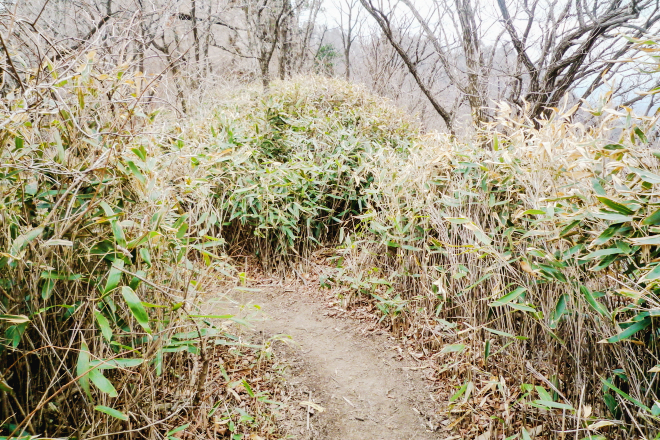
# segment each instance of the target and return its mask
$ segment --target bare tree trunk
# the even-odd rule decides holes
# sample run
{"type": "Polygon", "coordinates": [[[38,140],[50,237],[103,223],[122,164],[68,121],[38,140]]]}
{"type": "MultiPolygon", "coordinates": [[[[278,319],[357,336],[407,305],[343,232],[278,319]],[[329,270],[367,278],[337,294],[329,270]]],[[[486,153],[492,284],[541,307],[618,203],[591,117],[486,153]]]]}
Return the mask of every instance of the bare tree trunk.
{"type": "Polygon", "coordinates": [[[453,115],[442,106],[433,95],[422,79],[418,71],[416,66],[405,51],[394,38],[388,17],[383,13],[374,7],[371,0],[360,0],[362,4],[370,15],[372,15],[389,41],[406,65],[410,73],[421,90],[427,98],[435,110],[445,123],[448,130],[452,135],[454,134],[453,125],[453,115]]]}
{"type": "Polygon", "coordinates": [[[270,82],[270,75],[269,70],[270,58],[264,57],[259,59],[259,64],[261,75],[262,83],[264,91],[268,91],[270,82]]]}
{"type": "Polygon", "coordinates": [[[281,80],[284,80],[290,73],[292,45],[291,46],[292,30],[292,9],[291,0],[283,0],[284,4],[284,17],[282,21],[280,41],[281,41],[281,46],[279,62],[279,76],[281,80]]]}
{"type": "Polygon", "coordinates": [[[338,25],[340,26],[345,68],[345,79],[350,81],[351,71],[351,49],[354,41],[357,36],[356,31],[360,24],[360,9],[357,7],[359,3],[358,0],[344,0],[340,5],[340,16],[338,25]],[[346,15],[346,23],[343,22],[346,15]]]}
{"type": "Polygon", "coordinates": [[[307,61],[310,53],[310,49],[311,39],[314,32],[316,22],[316,18],[322,4],[322,0],[312,0],[308,10],[310,15],[305,27],[300,43],[300,45],[297,57],[297,62],[295,67],[295,71],[300,71],[307,61]]]}
{"type": "Polygon", "coordinates": [[[485,69],[477,36],[477,28],[474,18],[474,11],[471,4],[471,0],[455,0],[456,8],[462,32],[462,39],[463,51],[465,56],[467,80],[466,95],[472,112],[474,124],[479,124],[489,120],[486,110],[486,101],[484,95],[484,86],[481,76],[481,72],[485,69]]]}
{"type": "Polygon", "coordinates": [[[191,16],[193,39],[195,60],[199,65],[200,57],[200,42],[198,28],[196,10],[197,12],[197,0],[191,0],[191,16]]]}

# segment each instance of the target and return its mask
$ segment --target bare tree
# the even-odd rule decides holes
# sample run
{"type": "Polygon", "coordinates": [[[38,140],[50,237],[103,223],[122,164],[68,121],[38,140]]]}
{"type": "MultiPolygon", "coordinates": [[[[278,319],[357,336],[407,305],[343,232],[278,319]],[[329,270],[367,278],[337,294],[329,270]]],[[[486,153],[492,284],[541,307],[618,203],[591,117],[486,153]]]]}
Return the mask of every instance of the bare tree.
{"type": "MultiPolygon", "coordinates": [[[[498,0],[495,9],[490,3],[477,0],[434,0],[424,5],[424,13],[419,8],[420,3],[412,0],[360,0],[366,10],[376,21],[433,107],[449,127],[456,118],[430,86],[430,76],[421,76],[419,71],[433,64],[441,69],[454,90],[461,95],[477,125],[492,118],[487,107],[490,100],[506,100],[527,111],[529,117],[539,118],[566,96],[578,96],[586,100],[609,79],[626,69],[635,74],[633,67],[611,61],[633,56],[636,50],[633,44],[620,37],[624,33],[636,36],[657,32],[660,12],[657,0],[553,0],[498,0]],[[403,49],[403,42],[420,34],[431,43],[434,54],[420,62],[414,61],[418,54],[403,49]],[[402,32],[398,22],[407,14],[415,18],[415,35],[402,32]]],[[[631,87],[623,86],[618,89],[619,93],[629,92],[631,87]]]]}
{"type": "Polygon", "coordinates": [[[364,18],[359,7],[359,0],[343,0],[339,2],[339,19],[337,24],[341,32],[341,38],[343,50],[345,69],[345,79],[350,81],[351,71],[351,49],[357,37],[364,22],[364,18]]]}
{"type": "MultiPolygon", "coordinates": [[[[515,11],[511,14],[505,0],[497,0],[503,23],[518,56],[517,77],[526,76],[524,100],[532,104],[530,117],[539,117],[550,107],[556,106],[561,98],[583,81],[591,79],[590,84],[581,95],[583,99],[588,98],[603,82],[612,69],[612,61],[631,54],[634,50],[632,43],[616,38],[617,34],[634,32],[635,37],[656,31],[660,13],[658,2],[653,0],[624,0],[568,2],[561,9],[543,8],[539,0],[530,3],[514,3],[515,11]],[[518,29],[514,24],[520,16],[526,16],[525,29],[518,29]],[[538,26],[542,31],[532,41],[533,29],[538,26]]],[[[519,87],[511,101],[520,103],[523,87],[519,87]]]]}
{"type": "Polygon", "coordinates": [[[383,33],[394,48],[405,64],[422,92],[427,98],[435,110],[444,121],[449,131],[453,133],[453,114],[440,103],[429,87],[427,82],[418,69],[419,61],[413,60],[410,53],[405,50],[400,39],[396,36],[397,30],[392,24],[391,15],[385,13],[379,8],[374,5],[372,0],[360,0],[367,11],[376,21],[380,27],[383,33]]]}

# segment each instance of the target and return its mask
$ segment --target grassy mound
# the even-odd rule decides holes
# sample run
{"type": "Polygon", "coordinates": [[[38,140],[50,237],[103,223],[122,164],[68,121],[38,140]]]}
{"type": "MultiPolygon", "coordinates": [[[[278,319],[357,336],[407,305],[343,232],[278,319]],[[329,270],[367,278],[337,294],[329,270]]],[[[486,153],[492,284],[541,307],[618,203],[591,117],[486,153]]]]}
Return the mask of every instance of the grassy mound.
{"type": "Polygon", "coordinates": [[[25,86],[34,93],[11,93],[2,99],[0,171],[0,293],[2,426],[2,434],[84,438],[174,438],[184,434],[205,436],[209,429],[237,438],[255,433],[269,437],[276,434],[268,382],[251,382],[270,366],[267,348],[248,346],[231,334],[232,316],[205,316],[198,310],[199,296],[233,274],[219,238],[207,235],[203,217],[211,203],[212,182],[187,176],[190,158],[183,155],[179,138],[168,131],[168,118],[159,119],[143,101],[153,81],[119,68],[99,70],[93,55],[48,69],[25,86]]]}
{"type": "MultiPolygon", "coordinates": [[[[9,412],[4,431],[92,436],[130,430],[149,438],[152,428],[166,434],[192,420],[200,421],[181,429],[201,433],[210,417],[217,417],[228,435],[273,432],[266,391],[244,378],[223,377],[223,386],[244,390],[251,406],[240,408],[230,395],[204,387],[211,365],[235,362],[249,350],[231,337],[226,318],[202,315],[196,299],[217,282],[242,278],[231,262],[254,256],[268,269],[285,270],[321,249],[332,249],[332,269],[322,283],[341,294],[347,303],[372,302],[393,331],[417,341],[437,379],[457,385],[446,400],[458,417],[451,428],[469,437],[486,419],[499,434],[528,436],[532,427],[597,435],[654,437],[660,424],[658,321],[659,299],[660,161],[646,145],[645,132],[656,122],[608,110],[590,127],[570,122],[574,110],[558,111],[537,130],[533,124],[506,114],[478,137],[491,140],[492,151],[436,134],[422,134],[413,121],[381,99],[343,81],[312,77],[273,84],[267,96],[245,89],[211,111],[203,120],[175,119],[142,106],[145,79],[119,71],[98,73],[90,57],[72,77],[58,78],[56,69],[49,84],[58,100],[33,102],[21,95],[7,98],[2,136],[2,271],[3,387],[9,412]]],[[[258,350],[249,357],[258,366],[268,353],[258,350]]]]}
{"type": "Polygon", "coordinates": [[[588,127],[570,121],[575,109],[557,112],[537,130],[530,121],[518,120],[503,111],[500,121],[478,135],[491,140],[493,151],[434,134],[423,135],[403,115],[352,85],[333,80],[310,78],[276,85],[266,98],[244,95],[239,109],[221,108],[211,122],[215,148],[226,153],[209,166],[214,177],[217,217],[224,220],[220,232],[230,255],[258,255],[267,266],[280,267],[321,247],[336,248],[336,268],[323,283],[342,289],[347,303],[371,300],[394,330],[418,339],[440,374],[454,361],[470,366],[448,378],[458,385],[450,406],[460,412],[472,406],[475,398],[492,386],[492,377],[510,377],[500,398],[511,411],[491,411],[463,419],[456,429],[490,417],[500,421],[497,429],[509,435],[521,434],[523,428],[546,423],[546,429],[609,430],[615,435],[654,437],[660,411],[658,380],[658,305],[660,206],[657,189],[660,182],[660,162],[648,147],[644,132],[656,122],[597,108],[598,122],[588,127]]]}
{"type": "Polygon", "coordinates": [[[345,226],[368,208],[373,172],[383,154],[405,158],[417,136],[417,128],[401,112],[355,86],[344,82],[310,77],[299,81],[274,84],[268,96],[242,94],[235,98],[236,103],[224,105],[198,127],[187,134],[186,141],[194,162],[213,181],[214,207],[208,222],[223,223],[215,233],[226,241],[230,255],[256,255],[268,267],[283,268],[294,259],[307,256],[312,248],[338,242],[345,232],[345,226]]]}

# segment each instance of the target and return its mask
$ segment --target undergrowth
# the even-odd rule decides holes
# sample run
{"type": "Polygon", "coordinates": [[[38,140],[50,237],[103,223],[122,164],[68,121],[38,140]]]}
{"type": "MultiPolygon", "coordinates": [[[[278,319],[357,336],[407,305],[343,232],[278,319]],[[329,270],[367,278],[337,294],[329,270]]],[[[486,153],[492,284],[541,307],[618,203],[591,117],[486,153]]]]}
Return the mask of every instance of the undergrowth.
{"type": "Polygon", "coordinates": [[[53,98],[27,93],[7,95],[3,101],[1,280],[3,313],[2,372],[4,432],[93,438],[107,433],[162,438],[178,435],[177,429],[235,438],[253,432],[276,434],[271,418],[276,403],[248,379],[221,375],[221,387],[209,387],[209,373],[244,355],[260,369],[270,354],[232,337],[229,316],[204,315],[196,308],[201,295],[220,281],[242,279],[235,266],[254,255],[268,269],[286,271],[323,250],[334,267],[322,282],[337,289],[347,303],[373,301],[392,330],[417,341],[437,372],[457,383],[457,391],[448,398],[457,430],[472,422],[484,395],[500,394],[504,409],[487,413],[499,435],[528,437],[532,425],[548,435],[563,432],[583,438],[599,436],[653,438],[658,435],[660,404],[658,328],[660,268],[660,162],[645,139],[657,121],[614,110],[604,103],[588,126],[573,121],[575,109],[558,109],[537,127],[503,107],[499,120],[478,135],[491,141],[492,150],[442,135],[422,133],[412,119],[354,84],[314,77],[273,84],[267,96],[247,89],[217,106],[203,119],[178,119],[142,105],[149,81],[121,69],[97,69],[91,53],[74,73],[49,66],[49,81],[37,85],[53,98]]]}
{"type": "MultiPolygon", "coordinates": [[[[656,437],[660,414],[659,359],[657,320],[658,306],[660,207],[656,189],[660,181],[660,162],[648,145],[647,134],[657,121],[610,109],[608,102],[590,112],[596,117],[588,126],[573,121],[576,108],[558,110],[536,129],[533,122],[515,117],[505,105],[498,120],[479,135],[491,140],[492,150],[437,134],[423,134],[399,112],[365,94],[359,87],[334,80],[306,78],[274,85],[266,98],[247,93],[236,99],[240,106],[224,105],[201,127],[208,135],[194,135],[222,154],[204,165],[213,176],[216,216],[224,222],[218,231],[226,241],[230,256],[257,255],[266,267],[283,269],[305,261],[314,249],[335,248],[330,261],[335,267],[322,284],[340,289],[347,304],[367,300],[374,302],[393,331],[415,338],[441,371],[458,358],[469,359],[466,370],[449,378],[457,382],[457,391],[450,400],[452,410],[470,413],[480,383],[492,384],[492,377],[505,376],[514,382],[500,386],[507,411],[487,414],[496,422],[495,430],[506,435],[527,435],[530,427],[544,426],[544,432],[566,431],[588,437],[605,431],[614,436],[656,437]]],[[[473,422],[474,417],[461,417],[455,429],[473,422]]]]}
{"type": "Polygon", "coordinates": [[[17,91],[2,94],[0,122],[0,251],[0,346],[1,432],[13,438],[50,437],[85,438],[186,438],[198,436],[239,439],[254,433],[271,438],[278,433],[274,418],[279,404],[271,399],[271,382],[262,380],[272,364],[268,347],[252,346],[234,336],[234,325],[246,323],[229,315],[203,315],[199,309],[201,295],[214,289],[220,281],[233,279],[234,271],[222,251],[223,240],[207,234],[204,224],[212,184],[203,179],[189,179],[178,139],[167,132],[168,121],[145,102],[156,83],[154,79],[98,59],[94,53],[37,67],[17,91]]]}

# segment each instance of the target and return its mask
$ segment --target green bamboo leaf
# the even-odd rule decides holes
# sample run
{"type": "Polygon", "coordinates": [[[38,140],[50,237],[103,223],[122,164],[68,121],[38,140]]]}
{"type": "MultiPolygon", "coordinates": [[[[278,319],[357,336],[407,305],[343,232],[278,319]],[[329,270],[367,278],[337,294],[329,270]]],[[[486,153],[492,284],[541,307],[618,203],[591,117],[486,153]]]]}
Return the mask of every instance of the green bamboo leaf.
{"type": "Polygon", "coordinates": [[[591,246],[596,246],[603,245],[613,237],[619,229],[621,225],[615,224],[610,226],[601,233],[591,244],[591,246]]]}
{"type": "Polygon", "coordinates": [[[182,239],[185,235],[187,233],[188,229],[189,226],[187,222],[183,222],[179,227],[176,234],[176,238],[178,239],[182,239]]]}
{"type": "Polygon", "coordinates": [[[116,215],[114,211],[110,206],[108,203],[103,200],[99,202],[99,204],[102,208],[103,209],[106,216],[107,217],[113,217],[116,215]]]}
{"type": "Polygon", "coordinates": [[[25,323],[30,322],[30,319],[25,315],[15,315],[4,314],[0,315],[0,320],[8,321],[9,323],[16,324],[21,324],[25,323]]]}
{"type": "Polygon", "coordinates": [[[625,215],[632,215],[635,211],[620,203],[605,197],[596,197],[599,201],[615,211],[625,215]]]}
{"type": "Polygon", "coordinates": [[[506,304],[506,305],[514,309],[522,311],[532,312],[536,312],[537,310],[529,305],[521,304],[513,302],[510,302],[506,304]]]}
{"type": "Polygon", "coordinates": [[[244,379],[243,378],[242,383],[247,392],[249,396],[254,398],[255,396],[253,391],[248,382],[244,379]]]}
{"type": "Polygon", "coordinates": [[[537,209],[529,209],[520,214],[518,217],[520,217],[528,215],[545,215],[546,213],[547,212],[537,209]]]}
{"type": "Polygon", "coordinates": [[[99,369],[94,369],[89,372],[89,378],[94,385],[101,391],[107,394],[111,397],[117,397],[118,393],[110,381],[103,375],[99,369]]]}
{"type": "Polygon", "coordinates": [[[37,227],[24,234],[18,236],[11,245],[10,252],[11,256],[18,256],[18,253],[22,250],[32,241],[41,235],[43,231],[43,227],[37,227]]]}
{"type": "Polygon", "coordinates": [[[660,264],[653,266],[651,270],[645,275],[639,280],[641,281],[651,281],[660,278],[660,264]]]}
{"type": "Polygon", "coordinates": [[[595,217],[604,220],[613,221],[611,222],[621,223],[630,222],[634,220],[633,216],[628,216],[621,214],[605,212],[599,211],[601,212],[592,212],[591,214],[595,217]]]}
{"type": "Polygon", "coordinates": [[[540,399],[540,400],[549,401],[553,401],[553,399],[551,395],[543,387],[539,386],[534,387],[539,395],[540,399]]]}
{"type": "Polygon", "coordinates": [[[660,245],[660,235],[656,235],[652,236],[634,238],[630,239],[631,243],[634,245],[660,245]]]}
{"type": "Polygon", "coordinates": [[[103,296],[117,288],[121,280],[123,272],[122,270],[124,266],[124,261],[120,259],[115,259],[109,271],[105,287],[102,292],[103,296]]]}
{"type": "Polygon", "coordinates": [[[121,412],[112,408],[106,406],[100,405],[98,405],[93,408],[97,411],[104,413],[113,417],[124,421],[128,421],[128,416],[121,412]]]}
{"type": "Polygon", "coordinates": [[[463,223],[463,226],[467,229],[472,231],[478,241],[485,245],[490,245],[492,241],[490,237],[480,228],[473,222],[463,223]]]}
{"type": "Polygon", "coordinates": [[[184,430],[190,426],[190,423],[188,423],[178,427],[171,430],[166,433],[167,436],[170,436],[176,433],[180,432],[184,430]]]}
{"type": "Polygon", "coordinates": [[[128,161],[128,166],[131,172],[142,184],[146,184],[146,180],[144,176],[137,167],[133,161],[128,161]]]}
{"type": "Polygon", "coordinates": [[[142,161],[146,161],[146,150],[143,145],[138,148],[132,148],[131,151],[139,157],[142,161]]]}
{"type": "Polygon", "coordinates": [[[634,130],[635,133],[642,143],[648,143],[648,140],[645,134],[639,127],[635,127],[634,130]]]}
{"type": "Polygon", "coordinates": [[[46,279],[42,285],[41,294],[42,299],[47,300],[49,299],[55,286],[55,280],[51,279],[46,279]]]}
{"type": "Polygon", "coordinates": [[[99,327],[104,338],[109,342],[111,341],[113,334],[109,322],[105,316],[99,311],[95,311],[94,314],[97,324],[99,327]]]}
{"type": "Polygon", "coordinates": [[[601,257],[611,255],[620,254],[624,252],[621,249],[617,248],[609,248],[607,249],[603,249],[596,251],[590,253],[585,256],[580,258],[582,260],[590,260],[601,257]]]}
{"type": "Polygon", "coordinates": [[[550,329],[555,329],[566,311],[567,303],[569,296],[568,294],[562,294],[559,298],[552,315],[549,325],[550,329]]]}
{"type": "Polygon", "coordinates": [[[552,401],[544,400],[534,400],[535,401],[532,401],[538,405],[543,406],[547,408],[563,409],[564,410],[574,411],[575,409],[570,405],[562,403],[552,401]]]}
{"type": "Polygon", "coordinates": [[[147,333],[151,333],[148,314],[146,310],[140,300],[132,289],[128,286],[123,286],[121,292],[134,317],[147,333]]]}
{"type": "Polygon", "coordinates": [[[647,225],[660,225],[660,209],[659,209],[654,212],[645,218],[642,222],[642,224],[647,225]]]}
{"type": "Polygon", "coordinates": [[[107,202],[102,201],[99,203],[102,208],[111,225],[115,241],[120,247],[126,248],[127,244],[125,236],[123,230],[121,226],[117,220],[117,215],[107,202]]]}
{"type": "Polygon", "coordinates": [[[604,379],[601,379],[605,387],[615,392],[627,400],[635,404],[640,408],[649,412],[652,410],[638,400],[633,398],[629,395],[618,388],[609,381],[604,379]]]}
{"type": "Polygon", "coordinates": [[[147,275],[146,272],[142,271],[143,270],[138,270],[132,278],[130,282],[129,281],[129,285],[134,291],[138,289],[139,286],[143,279],[146,279],[147,275]]]}
{"type": "Polygon", "coordinates": [[[151,269],[152,265],[150,254],[148,249],[146,248],[140,248],[139,252],[142,259],[145,263],[151,269]]]}
{"type": "Polygon", "coordinates": [[[605,342],[610,343],[614,343],[619,342],[632,336],[636,333],[648,327],[651,323],[651,320],[648,316],[641,321],[635,323],[628,327],[624,330],[612,337],[599,341],[600,344],[605,342]]]}
{"type": "Polygon", "coordinates": [[[602,270],[606,268],[615,261],[616,261],[618,257],[617,254],[606,256],[600,260],[600,263],[595,266],[591,268],[589,268],[589,270],[594,272],[602,270]]]}
{"type": "Polygon", "coordinates": [[[465,345],[463,344],[451,344],[453,345],[448,345],[444,347],[441,351],[441,353],[461,352],[465,350],[465,345]]]}
{"type": "Polygon", "coordinates": [[[653,416],[660,416],[660,401],[655,401],[654,404],[651,409],[651,412],[653,416]]]}
{"type": "Polygon", "coordinates": [[[109,223],[111,223],[111,227],[116,242],[118,246],[125,248],[127,247],[127,244],[124,232],[120,224],[117,220],[113,220],[109,223]]]}
{"type": "Polygon", "coordinates": [[[560,231],[560,236],[562,236],[562,237],[569,233],[570,231],[581,223],[581,220],[574,220],[565,227],[560,231]]]}
{"type": "Polygon", "coordinates": [[[506,305],[526,292],[526,287],[518,287],[513,291],[493,302],[489,303],[489,307],[494,307],[506,305]]]}
{"type": "Polygon", "coordinates": [[[597,301],[592,292],[585,286],[580,286],[580,291],[584,296],[587,302],[591,307],[591,308],[604,317],[608,317],[609,313],[607,309],[601,303],[597,301]]]}
{"type": "Polygon", "coordinates": [[[453,402],[460,398],[465,392],[466,391],[468,386],[468,382],[465,382],[454,395],[451,396],[449,400],[451,402],[453,402]]]}
{"type": "Polygon", "coordinates": [[[0,391],[7,392],[5,393],[10,393],[14,390],[13,389],[0,375],[0,391]]]}
{"type": "Polygon", "coordinates": [[[85,393],[88,397],[90,401],[92,400],[91,391],[90,393],[89,376],[90,365],[89,362],[89,350],[87,344],[83,341],[81,343],[76,369],[76,375],[79,376],[78,382],[85,393]]]}
{"type": "Polygon", "coordinates": [[[629,167],[630,171],[631,171],[637,174],[645,181],[652,184],[656,184],[660,183],[660,176],[657,175],[649,171],[633,167],[629,167]]]}
{"type": "Polygon", "coordinates": [[[513,334],[502,331],[489,328],[485,327],[483,327],[483,329],[489,332],[500,336],[512,338],[517,338],[517,336],[513,335],[513,334]]]}

